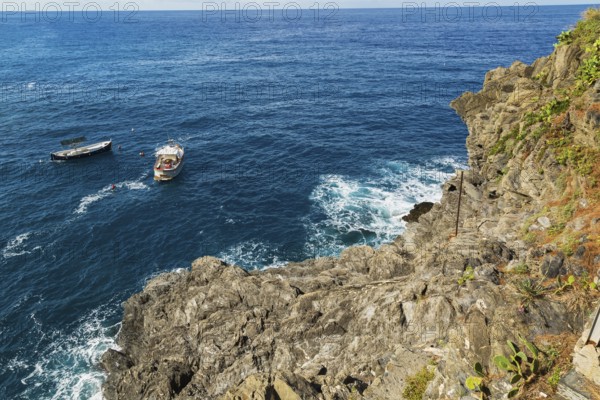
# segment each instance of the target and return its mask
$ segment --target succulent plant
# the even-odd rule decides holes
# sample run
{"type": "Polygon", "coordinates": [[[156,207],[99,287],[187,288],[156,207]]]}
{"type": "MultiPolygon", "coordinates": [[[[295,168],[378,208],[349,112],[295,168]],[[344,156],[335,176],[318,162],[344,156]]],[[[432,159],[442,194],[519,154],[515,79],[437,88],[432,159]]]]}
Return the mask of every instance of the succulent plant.
{"type": "Polygon", "coordinates": [[[494,362],[499,369],[509,372],[513,376],[508,380],[513,387],[508,394],[509,399],[516,396],[524,386],[533,380],[539,372],[540,366],[539,349],[532,343],[519,334],[518,339],[529,353],[529,356],[513,342],[508,339],[507,344],[512,353],[507,357],[503,355],[498,355],[493,358],[494,362]]]}

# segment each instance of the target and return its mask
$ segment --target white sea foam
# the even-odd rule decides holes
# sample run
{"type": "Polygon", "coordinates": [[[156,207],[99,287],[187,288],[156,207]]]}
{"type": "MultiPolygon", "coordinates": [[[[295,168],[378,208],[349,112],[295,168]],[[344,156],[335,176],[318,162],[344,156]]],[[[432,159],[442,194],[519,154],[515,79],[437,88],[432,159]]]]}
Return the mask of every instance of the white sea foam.
{"type": "Polygon", "coordinates": [[[265,268],[265,266],[273,268],[285,265],[286,261],[281,257],[285,257],[285,250],[267,243],[253,240],[240,243],[230,247],[217,256],[229,264],[242,266],[248,269],[265,268]]]}
{"type": "Polygon", "coordinates": [[[4,249],[2,250],[2,254],[5,259],[30,253],[31,252],[25,249],[25,243],[30,236],[32,232],[25,232],[27,233],[20,234],[8,242],[4,249]]]}
{"type": "Polygon", "coordinates": [[[117,193],[118,189],[139,190],[144,190],[149,189],[149,186],[140,180],[134,181],[128,181],[122,182],[115,184],[115,190],[113,190],[112,185],[108,185],[97,192],[93,194],[85,196],[81,199],[79,204],[77,208],[74,212],[76,214],[85,214],[88,210],[89,206],[107,197],[117,193]]]}
{"type": "Polygon", "coordinates": [[[374,175],[367,179],[354,179],[339,175],[325,175],[321,177],[321,182],[312,192],[310,198],[313,203],[314,213],[306,221],[309,239],[305,249],[310,256],[335,255],[348,245],[357,244],[367,244],[376,246],[392,240],[404,231],[405,225],[401,218],[408,213],[415,203],[426,201],[438,202],[442,195],[441,184],[453,174],[456,168],[465,168],[464,164],[458,159],[450,157],[435,158],[424,165],[419,165],[402,162],[389,162],[379,167],[374,175]]]}
{"type": "MultiPolygon", "coordinates": [[[[40,398],[40,393],[47,393],[45,389],[40,392],[41,387],[53,386],[44,399],[60,400],[69,399],[102,399],[101,386],[105,379],[105,374],[98,367],[101,355],[109,348],[119,349],[114,340],[120,324],[112,325],[107,323],[108,314],[113,314],[101,308],[94,311],[88,316],[82,319],[75,331],[68,335],[58,331],[50,333],[53,341],[50,345],[38,351],[39,355],[34,365],[28,365],[17,358],[10,361],[9,365],[13,368],[30,370],[30,372],[21,382],[27,387],[23,393],[24,398],[40,398]]],[[[42,326],[34,328],[42,333],[42,326]]],[[[112,303],[111,308],[117,308],[112,303]]]]}

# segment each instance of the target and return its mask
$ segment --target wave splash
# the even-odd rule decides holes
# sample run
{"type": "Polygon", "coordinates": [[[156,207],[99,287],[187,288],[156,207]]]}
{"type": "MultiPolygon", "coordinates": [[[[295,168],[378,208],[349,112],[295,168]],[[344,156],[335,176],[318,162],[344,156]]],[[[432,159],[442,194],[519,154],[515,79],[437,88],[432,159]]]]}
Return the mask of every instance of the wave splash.
{"type": "Polygon", "coordinates": [[[25,249],[25,243],[30,236],[31,236],[32,232],[26,232],[18,235],[14,238],[10,240],[2,251],[2,254],[5,259],[30,253],[31,252],[25,249]]]}
{"type": "Polygon", "coordinates": [[[463,160],[450,157],[434,158],[423,165],[400,162],[388,162],[378,168],[371,178],[355,179],[339,175],[323,175],[321,181],[309,196],[314,206],[311,215],[305,223],[308,235],[306,252],[313,257],[337,255],[347,246],[361,244],[376,246],[392,241],[405,230],[405,223],[402,219],[416,203],[427,201],[435,202],[441,199],[440,185],[451,176],[457,168],[467,168],[463,160]]]}
{"type": "Polygon", "coordinates": [[[229,264],[241,266],[247,269],[274,268],[285,265],[287,260],[285,249],[280,246],[275,246],[271,244],[254,240],[250,240],[231,246],[217,256],[229,264]]]}
{"type": "Polygon", "coordinates": [[[48,332],[40,323],[35,320],[35,315],[31,316],[35,323],[33,330],[38,331],[37,335],[32,332],[33,337],[39,337],[38,342],[34,347],[37,361],[33,364],[28,364],[29,357],[16,357],[7,364],[13,370],[20,370],[29,372],[20,382],[27,387],[22,394],[24,398],[32,398],[49,400],[80,399],[102,400],[101,388],[106,376],[99,366],[100,359],[103,353],[110,348],[119,349],[115,341],[116,335],[120,327],[120,322],[116,323],[110,322],[116,319],[118,308],[116,303],[93,310],[91,314],[81,320],[73,333],[67,335],[59,331],[48,332]]]}

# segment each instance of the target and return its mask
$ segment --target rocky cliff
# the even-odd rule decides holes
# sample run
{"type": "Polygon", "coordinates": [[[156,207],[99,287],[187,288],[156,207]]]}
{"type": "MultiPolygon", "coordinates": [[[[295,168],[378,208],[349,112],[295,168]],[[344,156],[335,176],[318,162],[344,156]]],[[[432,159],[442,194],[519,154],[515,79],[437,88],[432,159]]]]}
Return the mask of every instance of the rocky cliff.
{"type": "Polygon", "coordinates": [[[118,338],[119,350],[109,350],[101,360],[109,376],[103,388],[105,399],[415,399],[500,398],[511,392],[522,397],[554,396],[562,376],[573,368],[581,381],[579,392],[592,399],[599,354],[580,340],[576,351],[586,347],[588,366],[572,361],[571,353],[599,296],[597,281],[600,241],[600,80],[600,12],[590,11],[572,32],[561,34],[555,52],[528,65],[519,62],[488,72],[480,93],[466,93],[451,104],[468,126],[469,170],[444,183],[442,201],[411,216],[404,235],[378,249],[363,246],[346,249],[338,258],[320,258],[269,270],[248,272],[208,256],[195,261],[190,270],[160,275],[124,304],[123,324],[118,338]],[[454,235],[460,197],[459,230],[454,235]],[[516,344],[514,353],[507,340],[516,344]],[[510,364],[501,364],[504,355],[510,364]]]}

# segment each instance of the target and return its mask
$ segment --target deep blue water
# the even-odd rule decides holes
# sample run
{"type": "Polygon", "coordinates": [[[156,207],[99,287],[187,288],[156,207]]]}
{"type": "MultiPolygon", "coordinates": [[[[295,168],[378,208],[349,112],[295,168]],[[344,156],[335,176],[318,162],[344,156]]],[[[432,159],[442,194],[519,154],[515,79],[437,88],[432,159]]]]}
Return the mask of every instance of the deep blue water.
{"type": "Polygon", "coordinates": [[[277,14],[254,23],[229,13],[226,18],[194,12],[144,12],[136,14],[137,23],[116,22],[110,12],[93,24],[77,14],[54,23],[30,16],[0,15],[0,218],[0,399],[98,398],[103,375],[97,365],[100,354],[113,343],[121,316],[121,302],[160,272],[188,266],[197,257],[214,254],[253,269],[321,255],[336,254],[345,246],[361,243],[377,245],[403,232],[402,217],[416,201],[440,198],[439,182],[466,161],[466,128],[447,104],[464,90],[479,90],[485,71],[518,59],[528,62],[551,51],[555,35],[576,21],[585,6],[516,8],[505,8],[484,18],[480,10],[456,12],[408,16],[401,10],[346,10],[318,16],[306,9],[299,20],[289,21],[277,14]],[[152,153],[170,137],[186,146],[186,164],[181,175],[170,184],[155,184],[152,179],[152,153]],[[116,149],[110,154],[70,163],[49,161],[49,153],[59,149],[61,139],[83,135],[91,142],[112,137],[116,149]]]}

